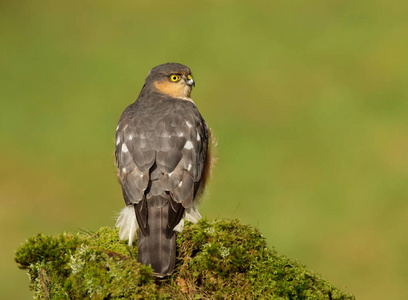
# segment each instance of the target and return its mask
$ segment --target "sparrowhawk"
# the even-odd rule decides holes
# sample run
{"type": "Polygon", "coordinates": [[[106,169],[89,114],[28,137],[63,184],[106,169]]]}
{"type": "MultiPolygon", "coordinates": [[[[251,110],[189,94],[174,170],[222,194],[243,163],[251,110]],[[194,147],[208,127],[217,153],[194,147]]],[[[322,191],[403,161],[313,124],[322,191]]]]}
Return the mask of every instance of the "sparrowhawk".
{"type": "Polygon", "coordinates": [[[171,274],[175,268],[176,246],[176,231],[182,231],[185,219],[194,222],[201,218],[197,208],[198,196],[203,189],[211,167],[209,148],[210,134],[207,125],[190,96],[191,91],[195,83],[188,67],[177,63],[167,63],[155,67],[148,74],[143,87],[136,101],[125,109],[120,118],[116,131],[116,143],[115,154],[119,177],[126,206],[121,212],[115,226],[120,228],[119,238],[123,240],[128,239],[130,247],[136,236],[136,229],[139,228],[138,261],[146,265],[151,265],[155,276],[162,277],[171,274]]]}

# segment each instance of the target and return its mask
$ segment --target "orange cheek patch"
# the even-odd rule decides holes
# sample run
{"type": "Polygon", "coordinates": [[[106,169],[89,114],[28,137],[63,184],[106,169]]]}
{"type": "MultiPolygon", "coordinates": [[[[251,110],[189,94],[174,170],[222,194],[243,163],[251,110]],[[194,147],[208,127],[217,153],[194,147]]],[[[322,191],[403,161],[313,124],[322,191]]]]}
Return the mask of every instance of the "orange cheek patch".
{"type": "Polygon", "coordinates": [[[156,88],[160,93],[168,95],[174,98],[177,98],[188,97],[188,91],[186,91],[186,86],[179,82],[175,83],[167,81],[162,81],[160,82],[155,82],[154,84],[156,88]]]}

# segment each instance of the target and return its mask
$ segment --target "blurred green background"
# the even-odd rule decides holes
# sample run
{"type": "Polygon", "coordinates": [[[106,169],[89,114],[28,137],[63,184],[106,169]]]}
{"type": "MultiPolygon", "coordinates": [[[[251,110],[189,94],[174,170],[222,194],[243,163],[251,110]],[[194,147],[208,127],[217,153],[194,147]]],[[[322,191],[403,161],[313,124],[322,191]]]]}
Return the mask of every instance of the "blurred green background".
{"type": "Polygon", "coordinates": [[[1,299],[30,299],[27,275],[18,269],[13,260],[15,250],[28,236],[40,232],[54,234],[64,231],[76,232],[80,228],[95,230],[102,226],[114,225],[115,213],[124,206],[113,163],[114,137],[117,122],[123,109],[135,100],[150,68],[165,62],[178,62],[188,65],[193,71],[197,86],[191,95],[218,138],[218,161],[208,195],[201,205],[201,213],[208,218],[238,218],[259,228],[268,240],[279,252],[304,263],[311,269],[322,274],[334,284],[362,299],[408,299],[408,229],[408,5],[406,1],[227,1],[40,1],[0,1],[0,133],[0,287],[1,299]]]}

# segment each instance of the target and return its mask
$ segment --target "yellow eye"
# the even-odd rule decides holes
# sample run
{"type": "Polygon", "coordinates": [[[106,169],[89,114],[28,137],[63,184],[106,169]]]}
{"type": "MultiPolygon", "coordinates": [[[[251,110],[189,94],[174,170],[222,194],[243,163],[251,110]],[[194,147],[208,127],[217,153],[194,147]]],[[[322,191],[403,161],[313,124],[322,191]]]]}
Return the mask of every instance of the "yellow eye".
{"type": "Polygon", "coordinates": [[[193,78],[191,77],[193,76],[189,75],[187,76],[188,80],[191,80],[193,78]]]}
{"type": "Polygon", "coordinates": [[[171,75],[170,78],[171,81],[176,82],[180,80],[180,76],[178,75],[171,75]]]}

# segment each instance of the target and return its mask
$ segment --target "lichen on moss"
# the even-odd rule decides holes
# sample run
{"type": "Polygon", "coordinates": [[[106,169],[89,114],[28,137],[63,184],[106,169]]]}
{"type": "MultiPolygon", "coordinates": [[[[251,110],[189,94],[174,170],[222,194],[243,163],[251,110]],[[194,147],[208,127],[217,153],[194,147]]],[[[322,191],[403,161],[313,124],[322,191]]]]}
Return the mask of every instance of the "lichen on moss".
{"type": "Polygon", "coordinates": [[[184,230],[177,238],[177,264],[174,274],[158,282],[153,278],[151,268],[137,263],[137,247],[129,248],[125,242],[119,241],[117,228],[103,227],[94,233],[83,233],[75,235],[65,233],[52,237],[39,234],[29,239],[16,251],[16,261],[19,267],[28,271],[35,299],[78,299],[82,298],[103,299],[186,299],[239,299],[254,298],[277,299],[355,299],[352,295],[344,293],[325,280],[319,275],[307,270],[304,266],[281,255],[269,247],[259,231],[253,227],[241,224],[236,220],[225,220],[211,221],[203,220],[196,224],[187,223],[184,230]]]}
{"type": "Polygon", "coordinates": [[[63,234],[53,237],[40,234],[28,239],[17,251],[15,259],[21,269],[27,269],[30,279],[30,287],[34,292],[34,299],[82,299],[86,298],[97,299],[137,299],[150,298],[158,295],[150,267],[142,265],[136,261],[137,253],[137,247],[129,248],[126,243],[118,240],[118,230],[114,228],[103,227],[95,233],[79,234],[75,235],[69,234],[63,234]]]}
{"type": "Polygon", "coordinates": [[[81,245],[72,257],[69,264],[72,271],[65,283],[64,287],[70,299],[82,299],[86,298],[99,299],[116,299],[120,298],[127,299],[142,299],[149,298],[157,292],[151,276],[152,272],[150,267],[143,266],[134,260],[121,255],[116,255],[111,251],[107,252],[103,250],[86,245],[81,245]]]}

